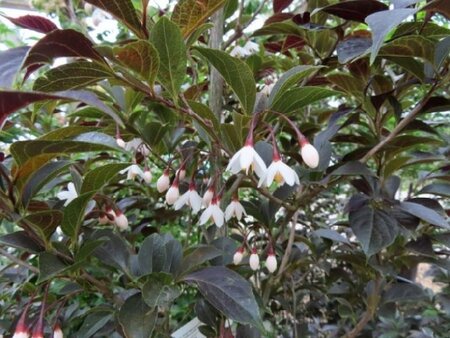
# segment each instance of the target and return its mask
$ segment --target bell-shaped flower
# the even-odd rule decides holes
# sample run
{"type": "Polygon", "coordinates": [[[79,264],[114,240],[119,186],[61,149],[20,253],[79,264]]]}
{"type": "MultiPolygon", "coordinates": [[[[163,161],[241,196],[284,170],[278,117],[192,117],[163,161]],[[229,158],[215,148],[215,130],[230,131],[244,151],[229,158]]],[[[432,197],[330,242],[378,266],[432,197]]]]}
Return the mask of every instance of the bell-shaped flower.
{"type": "Polygon", "coordinates": [[[290,186],[292,186],[299,183],[299,178],[297,174],[294,170],[284,163],[283,163],[281,159],[277,159],[279,160],[274,160],[268,168],[264,176],[260,178],[258,185],[259,187],[265,184],[268,188],[272,184],[274,180],[280,185],[284,183],[290,186]]]}
{"type": "Polygon", "coordinates": [[[184,205],[187,205],[191,207],[194,214],[199,213],[197,212],[201,209],[202,203],[202,198],[198,193],[195,188],[195,185],[192,181],[191,183],[188,190],[182,195],[178,198],[174,204],[174,209],[177,210],[181,209],[184,205]]]}
{"type": "Polygon", "coordinates": [[[28,310],[28,305],[23,312],[16,325],[16,327],[13,335],[12,338],[29,338],[29,332],[26,323],[26,318],[28,310]]]}
{"type": "Polygon", "coordinates": [[[178,185],[178,181],[177,177],[176,177],[173,183],[167,191],[165,198],[168,205],[172,205],[177,201],[180,196],[180,194],[178,185]]]}
{"type": "Polygon", "coordinates": [[[236,174],[242,170],[244,170],[248,175],[248,171],[252,168],[255,172],[258,177],[262,177],[267,169],[265,164],[261,157],[256,151],[253,146],[253,142],[246,142],[243,148],[242,148],[237,152],[233,155],[226,169],[228,171],[230,171],[234,174],[236,174]]]}
{"type": "Polygon", "coordinates": [[[116,138],[116,143],[120,148],[125,149],[126,145],[125,141],[119,136],[117,137],[116,138]]]}
{"type": "Polygon", "coordinates": [[[225,217],[226,221],[229,221],[232,217],[236,217],[237,220],[241,220],[242,216],[246,214],[245,210],[242,205],[237,198],[233,198],[229,205],[226,207],[225,212],[225,217]]]}
{"type": "Polygon", "coordinates": [[[106,214],[102,214],[99,218],[98,216],[98,221],[100,225],[104,225],[109,223],[110,222],[108,216],[106,214]]]}
{"type": "Polygon", "coordinates": [[[151,183],[153,177],[151,171],[147,168],[145,168],[143,174],[143,178],[146,183],[151,183]]]}
{"type": "Polygon", "coordinates": [[[127,179],[129,180],[133,180],[138,176],[142,178],[144,178],[144,173],[140,167],[136,164],[132,164],[132,165],[124,169],[119,172],[121,174],[127,173],[127,179]]]}
{"type": "Polygon", "coordinates": [[[256,248],[253,248],[249,260],[249,264],[252,270],[255,271],[259,269],[260,265],[260,261],[259,256],[257,252],[256,248]]]}
{"type": "Polygon", "coordinates": [[[211,202],[207,208],[205,209],[200,217],[199,224],[202,225],[206,223],[207,223],[211,218],[217,227],[222,227],[224,223],[224,212],[221,210],[220,205],[220,201],[217,197],[213,197],[212,201],[211,202]]]}
{"type": "Polygon", "coordinates": [[[53,329],[53,338],[63,338],[63,333],[61,327],[60,328],[59,324],[56,324],[53,329]]]}
{"type": "Polygon", "coordinates": [[[167,169],[165,169],[163,173],[158,179],[156,184],[158,192],[161,193],[169,189],[170,183],[169,170],[167,169]]]}
{"type": "Polygon", "coordinates": [[[259,45],[251,41],[248,41],[243,47],[239,46],[235,46],[230,53],[231,56],[236,57],[246,57],[256,53],[259,51],[259,45]]]}
{"type": "Polygon", "coordinates": [[[277,269],[277,261],[272,245],[270,245],[268,251],[268,255],[265,263],[267,268],[270,273],[274,273],[277,269]]]}
{"type": "Polygon", "coordinates": [[[75,188],[75,187],[74,183],[70,182],[69,184],[68,182],[67,188],[68,190],[57,193],[57,198],[61,200],[65,200],[64,206],[66,206],[73,200],[78,197],[78,194],[75,188]]]}
{"type": "Polygon", "coordinates": [[[115,217],[114,222],[121,231],[129,229],[128,228],[128,220],[126,216],[119,210],[118,209],[115,213],[115,217]]]}
{"type": "Polygon", "coordinates": [[[202,200],[202,204],[204,207],[208,207],[212,200],[215,192],[213,187],[209,187],[203,196],[202,200]]]}
{"type": "Polygon", "coordinates": [[[315,168],[318,166],[319,162],[319,154],[316,148],[307,141],[301,143],[301,154],[302,158],[306,165],[310,167],[311,168],[315,168]]]}
{"type": "Polygon", "coordinates": [[[242,261],[244,254],[245,250],[244,247],[240,247],[235,253],[233,257],[233,264],[235,265],[239,265],[242,261]]]}
{"type": "Polygon", "coordinates": [[[137,151],[141,153],[142,155],[146,157],[147,156],[150,154],[150,150],[141,138],[135,138],[130,141],[125,143],[124,149],[128,151],[137,151]]]}

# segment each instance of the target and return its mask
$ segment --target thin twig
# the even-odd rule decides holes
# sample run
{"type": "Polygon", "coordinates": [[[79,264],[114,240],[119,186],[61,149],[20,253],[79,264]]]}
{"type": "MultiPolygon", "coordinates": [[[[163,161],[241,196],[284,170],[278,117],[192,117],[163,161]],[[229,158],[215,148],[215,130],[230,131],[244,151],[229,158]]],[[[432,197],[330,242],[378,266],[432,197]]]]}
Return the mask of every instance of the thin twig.
{"type": "Polygon", "coordinates": [[[292,217],[291,222],[291,227],[287,245],[286,249],[281,262],[280,267],[277,274],[277,277],[280,277],[284,272],[289,261],[290,255],[291,257],[292,248],[294,243],[296,226],[298,218],[298,212],[295,212],[292,217]]]}

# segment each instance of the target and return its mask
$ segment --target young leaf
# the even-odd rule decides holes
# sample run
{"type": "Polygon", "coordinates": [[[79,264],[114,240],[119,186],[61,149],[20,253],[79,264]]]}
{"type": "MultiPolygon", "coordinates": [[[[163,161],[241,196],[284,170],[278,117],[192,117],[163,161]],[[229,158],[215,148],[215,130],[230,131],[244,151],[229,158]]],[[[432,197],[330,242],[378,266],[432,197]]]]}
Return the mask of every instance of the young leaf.
{"type": "Polygon", "coordinates": [[[159,57],[158,52],[150,42],[143,40],[132,42],[122,46],[114,48],[114,57],[118,60],[125,66],[129,68],[138,74],[152,86],[158,73],[159,67],[159,57]]]}
{"type": "Polygon", "coordinates": [[[139,19],[136,11],[131,0],[86,0],[86,2],[91,4],[111,14],[124,24],[139,37],[144,38],[145,34],[143,29],[142,24],[139,19]]]}
{"type": "Polygon", "coordinates": [[[154,26],[150,34],[150,41],[154,46],[158,52],[160,59],[160,65],[158,74],[158,78],[161,83],[171,94],[175,98],[178,94],[186,75],[186,67],[187,61],[186,48],[180,29],[171,21],[165,17],[161,17],[154,26]]]}
{"type": "Polygon", "coordinates": [[[373,41],[371,49],[370,63],[373,63],[384,40],[387,34],[395,27],[399,24],[405,19],[409,16],[415,13],[418,9],[403,8],[398,9],[390,10],[389,11],[385,10],[383,11],[374,13],[366,17],[365,22],[368,24],[372,31],[372,39],[373,41]]]}
{"type": "Polygon", "coordinates": [[[41,33],[47,34],[54,30],[59,29],[53,22],[46,18],[41,16],[30,15],[26,15],[16,18],[12,18],[7,16],[3,16],[16,25],[20,27],[32,30],[41,33]]]}
{"type": "Polygon", "coordinates": [[[47,71],[44,75],[38,78],[33,85],[33,89],[37,91],[48,92],[52,92],[83,88],[90,85],[105,79],[114,78],[114,73],[109,69],[98,63],[83,61],[79,61],[60,66],[47,71]]]}
{"type": "Polygon", "coordinates": [[[390,8],[381,2],[372,0],[352,0],[338,3],[327,6],[320,10],[344,19],[364,23],[365,18],[374,13],[387,10],[390,8]]]}
{"type": "Polygon", "coordinates": [[[285,9],[294,1],[292,0],[273,0],[273,9],[274,13],[278,13],[283,11],[285,9]]]}
{"type": "Polygon", "coordinates": [[[174,9],[171,20],[179,26],[184,37],[188,36],[197,28],[201,25],[215,12],[221,7],[222,7],[227,0],[179,0],[174,9]]]}
{"type": "Polygon", "coordinates": [[[255,325],[254,326],[263,330],[262,321],[258,305],[253,294],[251,284],[241,276],[235,272],[224,267],[218,266],[216,267],[208,267],[190,274],[183,278],[185,282],[197,284],[200,291],[203,295],[213,306],[227,317],[239,323],[255,325]]]}

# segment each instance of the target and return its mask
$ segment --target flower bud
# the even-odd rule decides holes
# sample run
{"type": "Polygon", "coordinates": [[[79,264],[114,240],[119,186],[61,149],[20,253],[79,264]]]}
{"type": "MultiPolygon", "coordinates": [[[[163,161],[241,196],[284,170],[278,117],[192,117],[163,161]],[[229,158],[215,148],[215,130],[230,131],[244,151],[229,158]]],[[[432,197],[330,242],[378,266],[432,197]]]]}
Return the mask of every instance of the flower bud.
{"type": "Polygon", "coordinates": [[[204,195],[202,200],[203,206],[207,207],[211,202],[213,198],[214,194],[214,189],[212,188],[208,188],[204,195]]]}
{"type": "Polygon", "coordinates": [[[60,324],[56,324],[54,327],[53,332],[53,338],[63,338],[63,333],[60,326],[58,325],[60,324]]]}
{"type": "Polygon", "coordinates": [[[158,178],[156,186],[159,193],[161,193],[169,189],[170,183],[169,173],[168,170],[165,170],[162,175],[158,178]]]}
{"type": "Polygon", "coordinates": [[[233,257],[233,261],[234,265],[239,265],[241,262],[243,258],[244,253],[244,249],[245,248],[241,247],[235,253],[233,257]]]}
{"type": "Polygon", "coordinates": [[[184,180],[186,176],[186,171],[183,167],[178,170],[177,169],[176,175],[177,175],[179,180],[184,180]]]}
{"type": "Polygon", "coordinates": [[[302,158],[306,165],[310,167],[311,168],[315,168],[318,166],[319,162],[319,156],[318,152],[315,147],[308,142],[307,141],[301,145],[301,154],[302,158]]]}
{"type": "Polygon", "coordinates": [[[128,229],[128,220],[126,216],[119,210],[116,212],[116,216],[114,221],[117,226],[120,230],[124,230],[128,229]]]}
{"type": "Polygon", "coordinates": [[[269,253],[269,254],[266,260],[266,266],[268,270],[270,273],[274,273],[277,269],[277,262],[276,257],[273,253],[269,253]]]}
{"type": "Polygon", "coordinates": [[[148,168],[147,167],[144,171],[143,176],[143,178],[146,183],[150,183],[152,180],[152,174],[148,168]]]}
{"type": "Polygon", "coordinates": [[[102,214],[98,219],[98,221],[100,225],[104,225],[109,223],[109,220],[106,214],[102,214]]]}
{"type": "Polygon", "coordinates": [[[166,201],[168,205],[172,205],[176,202],[180,195],[178,185],[175,181],[170,188],[168,190],[165,196],[166,201]]]}
{"type": "Polygon", "coordinates": [[[252,270],[255,271],[259,269],[260,263],[259,256],[258,256],[256,248],[253,248],[249,259],[249,263],[252,270]]]}
{"type": "Polygon", "coordinates": [[[117,137],[116,139],[116,143],[120,148],[125,149],[126,145],[125,141],[120,137],[117,137]]]}
{"type": "Polygon", "coordinates": [[[30,305],[27,305],[19,319],[16,326],[14,334],[11,338],[29,338],[29,332],[26,323],[26,319],[29,306],[30,305]]]}

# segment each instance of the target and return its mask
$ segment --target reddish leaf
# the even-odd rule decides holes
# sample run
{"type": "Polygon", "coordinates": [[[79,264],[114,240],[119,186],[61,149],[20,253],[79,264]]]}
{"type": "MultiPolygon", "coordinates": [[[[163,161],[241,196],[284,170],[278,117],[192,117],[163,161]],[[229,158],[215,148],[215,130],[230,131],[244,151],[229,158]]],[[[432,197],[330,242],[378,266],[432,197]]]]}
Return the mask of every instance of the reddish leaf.
{"type": "Polygon", "coordinates": [[[16,18],[12,18],[7,16],[3,16],[16,25],[20,27],[32,30],[38,32],[46,34],[59,28],[51,21],[44,17],[32,15],[26,15],[16,18]]]}
{"type": "Polygon", "coordinates": [[[91,41],[82,34],[72,29],[67,29],[65,30],[55,30],[45,36],[41,39],[31,48],[23,65],[23,69],[36,64],[50,63],[54,58],[61,57],[80,57],[103,61],[103,59],[98,52],[94,49],[91,41]]]}
{"type": "Polygon", "coordinates": [[[310,23],[310,14],[309,12],[305,12],[302,14],[297,14],[292,18],[293,22],[299,25],[305,25],[310,23]]]}
{"type": "Polygon", "coordinates": [[[290,13],[277,13],[267,19],[264,24],[265,25],[267,25],[271,23],[280,22],[293,18],[294,14],[290,13]]]}
{"type": "Polygon", "coordinates": [[[322,8],[322,11],[337,16],[346,20],[358,21],[364,23],[365,18],[371,14],[376,12],[388,10],[388,6],[380,2],[373,0],[355,0],[351,1],[342,2],[335,4],[322,8]]]}
{"type": "Polygon", "coordinates": [[[290,5],[293,1],[294,0],[273,0],[273,9],[275,13],[278,13],[282,11],[290,5]]]}
{"type": "Polygon", "coordinates": [[[267,42],[263,44],[266,50],[273,53],[280,52],[282,49],[282,43],[280,42],[267,42]]]}
{"type": "Polygon", "coordinates": [[[448,19],[450,19],[450,5],[447,0],[434,0],[424,7],[424,10],[427,11],[437,13],[435,12],[439,13],[448,19]]]}
{"type": "Polygon", "coordinates": [[[284,51],[295,48],[295,49],[300,50],[306,45],[305,40],[297,36],[291,35],[289,35],[285,40],[283,45],[283,49],[284,51]]]}

